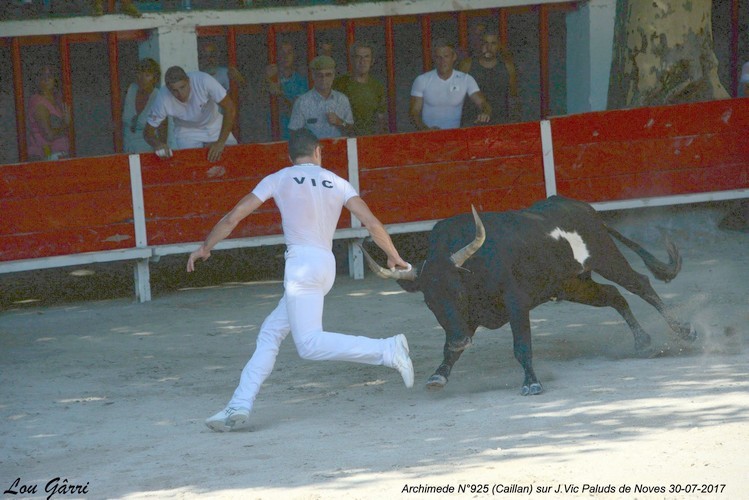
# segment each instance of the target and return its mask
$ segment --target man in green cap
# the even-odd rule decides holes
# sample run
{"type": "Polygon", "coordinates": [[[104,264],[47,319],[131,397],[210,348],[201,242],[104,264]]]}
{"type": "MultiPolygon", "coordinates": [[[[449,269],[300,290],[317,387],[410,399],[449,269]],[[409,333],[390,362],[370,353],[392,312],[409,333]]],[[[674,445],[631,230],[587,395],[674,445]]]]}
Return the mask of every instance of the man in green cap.
{"type": "Polygon", "coordinates": [[[332,86],[335,76],[335,62],[330,56],[322,55],[313,59],[309,65],[312,72],[313,88],[304,94],[298,97],[294,103],[289,124],[290,131],[306,128],[312,132],[319,138],[327,138],[353,134],[353,114],[348,98],[340,92],[333,90],[332,86]]]}

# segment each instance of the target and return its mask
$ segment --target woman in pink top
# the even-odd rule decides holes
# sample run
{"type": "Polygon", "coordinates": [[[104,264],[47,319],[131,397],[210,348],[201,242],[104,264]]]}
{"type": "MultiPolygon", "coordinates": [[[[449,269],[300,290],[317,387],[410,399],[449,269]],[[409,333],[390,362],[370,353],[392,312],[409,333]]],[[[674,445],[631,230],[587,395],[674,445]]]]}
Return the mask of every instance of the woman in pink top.
{"type": "Polygon", "coordinates": [[[55,159],[69,155],[68,129],[70,124],[70,115],[66,105],[62,101],[56,89],[57,85],[57,80],[54,70],[49,66],[43,66],[36,78],[37,92],[30,99],[28,109],[28,128],[29,132],[28,149],[29,160],[55,159]]]}

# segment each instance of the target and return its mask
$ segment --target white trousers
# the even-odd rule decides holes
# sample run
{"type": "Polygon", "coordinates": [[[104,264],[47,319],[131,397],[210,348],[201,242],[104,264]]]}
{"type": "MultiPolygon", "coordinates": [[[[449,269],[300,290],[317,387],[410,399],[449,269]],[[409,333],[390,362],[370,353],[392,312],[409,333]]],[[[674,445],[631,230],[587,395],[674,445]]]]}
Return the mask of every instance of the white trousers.
{"type": "Polygon", "coordinates": [[[392,365],[395,348],[394,338],[378,339],[323,331],[322,324],[324,297],[332,287],[335,277],[335,259],[331,251],[309,246],[290,246],[286,252],[284,283],[285,293],[274,310],[263,322],[257,340],[256,350],[242,371],[239,384],[228,406],[251,409],[262,384],[271,373],[282,341],[291,331],[299,357],[304,359],[348,361],[374,365],[392,365]]]}

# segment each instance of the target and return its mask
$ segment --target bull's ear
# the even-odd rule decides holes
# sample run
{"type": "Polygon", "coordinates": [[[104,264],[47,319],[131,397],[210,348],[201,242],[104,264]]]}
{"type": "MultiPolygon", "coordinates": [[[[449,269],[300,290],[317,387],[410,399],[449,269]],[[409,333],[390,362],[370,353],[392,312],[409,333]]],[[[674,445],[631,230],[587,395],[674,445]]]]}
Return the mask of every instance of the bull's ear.
{"type": "Polygon", "coordinates": [[[404,280],[398,279],[397,282],[405,291],[412,293],[420,291],[419,279],[414,280],[404,280]]]}

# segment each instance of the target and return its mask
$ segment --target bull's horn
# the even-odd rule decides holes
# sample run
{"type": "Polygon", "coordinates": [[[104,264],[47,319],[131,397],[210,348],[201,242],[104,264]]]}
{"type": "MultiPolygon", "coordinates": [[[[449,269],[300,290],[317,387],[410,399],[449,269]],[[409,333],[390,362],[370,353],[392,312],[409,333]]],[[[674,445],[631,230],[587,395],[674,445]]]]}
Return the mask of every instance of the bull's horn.
{"type": "Polygon", "coordinates": [[[371,270],[381,278],[390,279],[400,279],[412,281],[416,281],[417,275],[416,271],[409,263],[409,268],[405,270],[393,269],[389,269],[379,266],[376,262],[363,247],[361,244],[357,243],[364,255],[371,270]]]}
{"type": "Polygon", "coordinates": [[[483,244],[485,240],[485,231],[484,226],[474,206],[472,204],[472,210],[476,227],[476,236],[473,241],[461,249],[457,251],[451,256],[451,260],[456,267],[461,267],[483,244]]]}

